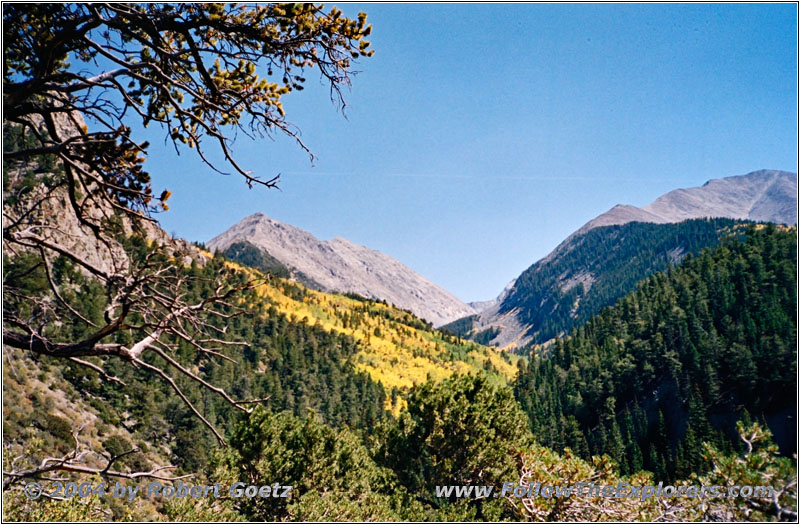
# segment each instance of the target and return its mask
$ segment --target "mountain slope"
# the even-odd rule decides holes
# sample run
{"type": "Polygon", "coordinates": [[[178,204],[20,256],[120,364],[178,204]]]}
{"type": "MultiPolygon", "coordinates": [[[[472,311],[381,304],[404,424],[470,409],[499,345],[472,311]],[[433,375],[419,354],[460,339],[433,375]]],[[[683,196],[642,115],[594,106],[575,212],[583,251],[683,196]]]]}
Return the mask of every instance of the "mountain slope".
{"type": "Polygon", "coordinates": [[[225,251],[236,242],[246,242],[258,248],[291,270],[298,280],[318,284],[323,291],[349,292],[373,299],[383,300],[407,310],[437,326],[461,317],[475,313],[474,309],[451,294],[397,261],[386,255],[338,237],[330,241],[321,241],[308,232],[272,219],[261,213],[247,217],[210,241],[208,245],[211,250],[225,251]]]}
{"type": "MultiPolygon", "coordinates": [[[[712,180],[700,187],[673,190],[643,208],[627,205],[618,205],[588,222],[568,237],[548,255],[530,267],[498,298],[498,302],[475,317],[465,333],[463,320],[458,326],[460,334],[503,347],[545,342],[556,335],[566,332],[631,290],[636,281],[677,262],[685,253],[715,244],[717,237],[705,228],[694,227],[681,233],[669,225],[689,219],[719,217],[790,224],[797,224],[797,179],[795,174],[781,171],[761,170],[744,175],[712,180]],[[614,229],[634,222],[661,225],[637,241],[626,235],[619,235],[614,229]],[[606,283],[602,296],[592,286],[598,279],[606,283]],[[604,227],[612,227],[590,238],[585,235],[604,227]],[[582,260],[576,260],[576,248],[582,248],[582,260]],[[618,272],[628,264],[630,272],[622,276],[618,272]],[[646,246],[637,249],[636,242],[643,242],[646,246]],[[591,250],[599,250],[599,254],[591,255],[591,250]],[[651,252],[657,246],[660,253],[651,252]],[[702,239],[690,237],[701,234],[702,239]]],[[[648,229],[643,225],[625,230],[636,237],[648,229]]]]}
{"type": "Polygon", "coordinates": [[[648,205],[641,208],[629,205],[618,205],[582,226],[573,235],[584,233],[596,227],[620,224],[636,221],[658,223],[672,223],[694,218],[718,217],[784,224],[797,224],[797,177],[795,173],[773,170],[761,170],[742,175],[709,180],[703,186],[685,189],[677,189],[663,195],[648,205]]]}
{"type": "Polygon", "coordinates": [[[501,301],[482,313],[449,324],[442,327],[456,334],[485,344],[490,342],[502,347],[544,342],[561,335],[580,325],[601,309],[632,290],[637,282],[655,272],[665,270],[682,259],[686,254],[699,252],[702,248],[716,245],[720,238],[733,232],[740,223],[730,219],[696,219],[676,224],[656,224],[639,222],[599,227],[571,239],[562,249],[558,256],[541,260],[522,273],[501,301]]]}
{"type": "Polygon", "coordinates": [[[774,226],[747,226],[743,239],[726,238],[719,246],[689,258],[667,272],[652,275],[614,306],[605,309],[547,350],[547,358],[534,357],[517,382],[516,395],[530,417],[533,429],[542,444],[558,449],[567,446],[584,457],[608,454],[626,471],[649,470],[665,481],[708,469],[701,444],[705,441],[722,446],[736,446],[733,424],[741,417],[767,421],[785,455],[793,454],[796,444],[796,398],[788,394],[796,391],[797,228],[782,231],[774,226]]]}

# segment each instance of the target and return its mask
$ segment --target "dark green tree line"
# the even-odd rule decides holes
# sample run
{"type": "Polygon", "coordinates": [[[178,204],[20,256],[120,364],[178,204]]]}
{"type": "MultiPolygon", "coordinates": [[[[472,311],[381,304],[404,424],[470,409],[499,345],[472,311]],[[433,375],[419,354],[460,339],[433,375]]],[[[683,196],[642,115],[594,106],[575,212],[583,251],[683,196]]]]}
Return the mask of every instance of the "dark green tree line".
{"type": "Polygon", "coordinates": [[[696,219],[674,224],[633,223],[595,228],[566,242],[556,256],[537,262],[521,274],[501,306],[501,312],[516,310],[520,321],[530,326],[528,333],[535,343],[542,343],[555,337],[565,335],[585,322],[604,307],[609,306],[634,289],[639,281],[654,273],[666,270],[687,254],[696,254],[703,248],[715,246],[721,237],[729,233],[737,222],[729,219],[696,219]]]}
{"type": "MultiPolygon", "coordinates": [[[[551,346],[545,354],[530,361],[527,371],[519,377],[514,392],[531,418],[534,433],[543,444],[559,449],[569,447],[583,455],[608,453],[625,472],[646,468],[666,480],[708,468],[701,456],[704,440],[729,449],[734,441],[733,424],[739,417],[768,418],[796,410],[795,398],[785,393],[796,391],[796,231],[780,231],[771,225],[759,230],[751,226],[743,243],[731,238],[714,250],[706,250],[696,257],[688,256],[680,266],[646,279],[630,294],[551,346]]],[[[794,436],[784,435],[778,438],[786,454],[793,453],[794,436]]]]}

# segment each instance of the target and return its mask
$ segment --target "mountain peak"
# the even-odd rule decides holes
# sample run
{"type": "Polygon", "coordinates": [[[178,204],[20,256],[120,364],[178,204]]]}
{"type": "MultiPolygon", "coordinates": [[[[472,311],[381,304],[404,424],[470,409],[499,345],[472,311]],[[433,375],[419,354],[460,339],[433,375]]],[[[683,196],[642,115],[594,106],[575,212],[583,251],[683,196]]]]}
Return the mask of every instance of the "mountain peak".
{"type": "Polygon", "coordinates": [[[374,299],[382,299],[399,307],[407,309],[438,326],[466,315],[475,314],[474,310],[451,294],[389,256],[340,237],[327,241],[320,240],[302,229],[271,219],[261,212],[246,217],[223,233],[208,242],[208,246],[213,250],[223,251],[236,242],[246,241],[287,267],[292,273],[316,284],[325,291],[351,292],[374,299]]]}
{"type": "Polygon", "coordinates": [[[759,170],[747,174],[710,180],[700,187],[674,190],[663,195],[642,209],[661,218],[663,222],[677,222],[691,218],[712,217],[721,217],[787,224],[797,224],[796,210],[797,176],[793,173],[775,170],[759,170]]]}
{"type": "MultiPolygon", "coordinates": [[[[636,253],[637,245],[624,245],[635,238],[613,237],[613,232],[601,232],[607,240],[605,260],[595,249],[581,264],[570,264],[585,237],[581,236],[598,227],[623,225],[626,230],[647,231],[652,237],[648,242],[661,242],[662,246],[654,252],[668,254],[664,260],[654,260],[653,264],[672,264],[687,252],[688,248],[671,240],[670,233],[683,229],[698,237],[698,231],[709,230],[710,225],[684,225],[683,220],[704,218],[739,219],[797,225],[797,174],[778,170],[759,170],[747,174],[709,180],[701,186],[670,191],[642,208],[630,205],[618,204],[585,224],[566,239],[548,255],[527,269],[496,301],[475,305],[487,307],[471,325],[474,334],[491,330],[493,335],[492,342],[501,346],[523,344],[532,339],[530,318],[541,316],[543,325],[556,318],[557,314],[547,313],[545,303],[538,300],[523,301],[519,298],[541,297],[546,293],[541,290],[531,291],[536,283],[550,282],[547,293],[557,297],[578,283],[583,285],[585,294],[593,293],[602,283],[614,281],[614,277],[609,277],[609,268],[614,265],[628,268],[631,253],[636,253]],[[656,227],[645,224],[627,224],[632,222],[664,225],[656,227]]],[[[715,231],[705,231],[705,242],[716,242],[715,231]]],[[[581,306],[577,303],[562,307],[575,309],[581,306]]],[[[641,253],[638,258],[652,257],[652,253],[641,253]]],[[[622,286],[618,278],[613,286],[622,286]]],[[[628,288],[621,287],[617,289],[627,293],[628,288]]]]}
{"type": "Polygon", "coordinates": [[[330,242],[331,243],[339,244],[358,247],[364,247],[362,246],[357,244],[345,238],[339,236],[335,236],[330,242]]]}
{"type": "Polygon", "coordinates": [[[631,205],[619,204],[583,225],[573,235],[582,234],[596,227],[625,224],[631,222],[671,223],[693,218],[718,217],[790,224],[797,224],[796,206],[797,184],[797,174],[785,171],[764,169],[737,176],[710,179],[701,186],[673,190],[659,197],[651,203],[641,208],[631,205]]]}

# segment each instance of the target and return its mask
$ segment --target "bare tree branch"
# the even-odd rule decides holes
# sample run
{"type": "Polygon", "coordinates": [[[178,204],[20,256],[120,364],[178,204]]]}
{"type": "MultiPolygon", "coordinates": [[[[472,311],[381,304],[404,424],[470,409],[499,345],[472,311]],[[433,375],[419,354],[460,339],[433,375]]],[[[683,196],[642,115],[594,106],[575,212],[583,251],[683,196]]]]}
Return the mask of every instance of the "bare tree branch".
{"type": "Polygon", "coordinates": [[[86,464],[84,460],[90,451],[81,449],[78,439],[78,435],[81,429],[77,429],[73,434],[76,444],[74,449],[66,455],[60,458],[50,457],[44,458],[38,466],[29,469],[19,470],[3,470],[3,491],[7,490],[12,484],[18,480],[26,478],[42,478],[42,475],[50,472],[57,471],[100,475],[104,477],[115,477],[125,479],[134,479],[147,478],[165,481],[174,481],[191,477],[193,473],[180,476],[165,476],[162,472],[176,469],[175,465],[157,466],[149,471],[127,472],[116,470],[110,468],[114,462],[128,454],[136,452],[136,448],[119,455],[113,455],[108,459],[105,467],[93,467],[86,464]]]}
{"type": "MultiPolygon", "coordinates": [[[[231,147],[238,132],[254,138],[289,136],[313,161],[313,155],[283,111],[282,97],[303,87],[305,71],[316,71],[331,87],[332,98],[343,107],[342,89],[349,87],[355,58],[370,56],[366,14],[350,20],[339,11],[312,4],[234,4],[19,3],[4,5],[4,53],[3,100],[4,134],[18,139],[4,157],[12,180],[3,211],[3,248],[15,270],[3,275],[3,346],[64,360],[98,374],[103,381],[125,386],[122,380],[105,372],[115,358],[163,381],[224,445],[223,435],[198,410],[168,371],[173,369],[238,410],[248,412],[250,405],[269,399],[238,400],[186,364],[175,350],[188,348],[203,359],[236,361],[224,352],[243,344],[230,339],[221,325],[243,313],[241,297],[258,284],[226,270],[208,281],[200,281],[183,265],[186,252],[177,241],[164,241],[154,225],[153,214],[166,209],[169,192],[154,194],[149,173],[144,168],[149,143],[136,138],[131,130],[156,123],[178,152],[188,147],[207,165],[219,172],[234,170],[248,186],[276,187],[280,176],[254,174],[236,161],[231,147]],[[82,306],[77,283],[102,289],[102,304],[88,312],[82,306]],[[189,291],[198,286],[207,292],[200,300],[189,291]],[[146,250],[135,244],[144,239],[146,250]],[[23,180],[29,170],[33,180],[23,180]]],[[[61,470],[124,477],[151,476],[159,472],[127,473],[110,470],[115,457],[103,470],[80,463],[77,457],[47,458],[37,468],[7,471],[5,481],[61,470]]],[[[195,250],[193,261],[205,261],[195,250]]]]}

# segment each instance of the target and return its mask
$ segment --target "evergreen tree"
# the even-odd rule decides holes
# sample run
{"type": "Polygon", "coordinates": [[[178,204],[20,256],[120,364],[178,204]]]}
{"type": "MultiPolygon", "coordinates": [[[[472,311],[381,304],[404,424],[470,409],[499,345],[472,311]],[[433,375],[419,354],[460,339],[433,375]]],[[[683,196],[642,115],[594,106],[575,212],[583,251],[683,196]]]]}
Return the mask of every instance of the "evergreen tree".
{"type": "MultiPolygon", "coordinates": [[[[642,466],[669,479],[710,468],[702,458],[702,444],[707,441],[724,450],[738,440],[730,422],[744,409],[760,418],[796,407],[795,399],[784,393],[796,391],[796,240],[796,232],[750,226],[737,229],[716,248],[686,257],[680,265],[643,280],[635,291],[600,313],[532,359],[515,383],[515,395],[530,417],[533,433],[546,445],[557,449],[575,442],[564,429],[564,443],[546,430],[572,417],[586,434],[591,455],[606,453],[620,462],[622,469],[637,469],[640,453],[642,466]]],[[[794,451],[793,438],[787,434],[779,439],[787,455],[794,451]]]]}

